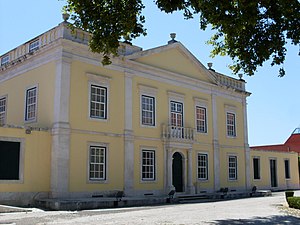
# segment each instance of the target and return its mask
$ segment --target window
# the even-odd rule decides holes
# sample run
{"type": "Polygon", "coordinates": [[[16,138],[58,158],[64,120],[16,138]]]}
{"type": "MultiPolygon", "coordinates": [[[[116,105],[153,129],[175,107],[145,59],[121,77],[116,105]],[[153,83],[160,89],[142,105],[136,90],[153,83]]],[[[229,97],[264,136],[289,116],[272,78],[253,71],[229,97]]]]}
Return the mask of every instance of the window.
{"type": "Polygon", "coordinates": [[[286,159],[285,161],[284,159],[285,171],[285,179],[290,179],[290,164],[288,159],[286,159]]]}
{"type": "Polygon", "coordinates": [[[170,102],[171,106],[171,125],[174,126],[179,127],[183,127],[183,104],[179,102],[172,101],[170,102]]]}
{"type": "Polygon", "coordinates": [[[260,158],[256,157],[254,158],[253,159],[253,169],[254,179],[260,179],[260,158]]]}
{"type": "Polygon", "coordinates": [[[151,181],[155,180],[155,151],[153,150],[142,150],[142,180],[145,181],[151,181]]]}
{"type": "Polygon", "coordinates": [[[19,174],[20,168],[20,142],[4,141],[0,141],[0,180],[20,180],[20,172],[19,174]]]}
{"type": "Polygon", "coordinates": [[[207,154],[199,153],[198,156],[198,179],[203,180],[208,180],[208,156],[207,154]]]}
{"type": "Polygon", "coordinates": [[[25,121],[32,121],[36,119],[37,107],[37,87],[33,87],[26,90],[26,98],[25,115],[25,121]]]}
{"type": "Polygon", "coordinates": [[[237,157],[235,156],[229,156],[228,159],[228,170],[229,180],[237,180],[237,157]]]}
{"type": "Polygon", "coordinates": [[[92,180],[105,180],[106,178],[106,147],[100,146],[90,146],[89,149],[89,179],[92,180]]]}
{"type": "Polygon", "coordinates": [[[197,132],[203,133],[207,133],[207,122],[206,113],[206,109],[207,108],[203,107],[196,106],[196,126],[197,132]]]}
{"type": "Polygon", "coordinates": [[[9,63],[9,55],[5,55],[7,56],[3,56],[1,59],[1,66],[5,65],[5,64],[9,63]]]}
{"type": "Polygon", "coordinates": [[[100,119],[107,119],[107,88],[105,87],[95,85],[91,85],[90,88],[90,116],[91,118],[100,119]]]}
{"type": "Polygon", "coordinates": [[[2,97],[1,99],[0,97],[0,126],[5,124],[6,122],[6,97],[2,97]]]}
{"type": "Polygon", "coordinates": [[[141,98],[142,117],[142,125],[153,126],[155,126],[155,98],[150,96],[142,95],[141,98]]]}
{"type": "Polygon", "coordinates": [[[236,121],[235,114],[233,113],[227,113],[227,136],[232,137],[236,137],[236,121]]]}
{"type": "Polygon", "coordinates": [[[30,53],[35,51],[39,49],[39,40],[38,40],[31,42],[29,45],[29,51],[30,53]]]}

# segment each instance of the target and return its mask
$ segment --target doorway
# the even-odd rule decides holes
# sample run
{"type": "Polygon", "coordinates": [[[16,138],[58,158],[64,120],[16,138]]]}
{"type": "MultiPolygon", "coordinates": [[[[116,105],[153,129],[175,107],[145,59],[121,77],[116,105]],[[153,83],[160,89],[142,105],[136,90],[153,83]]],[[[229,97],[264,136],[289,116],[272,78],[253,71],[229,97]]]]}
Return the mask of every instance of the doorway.
{"type": "Polygon", "coordinates": [[[277,164],[275,159],[270,159],[270,173],[271,183],[271,187],[278,187],[277,178],[277,164]]]}
{"type": "Polygon", "coordinates": [[[176,152],[173,155],[172,172],[172,183],[175,188],[176,192],[183,192],[183,163],[182,156],[180,153],[176,152]]]}

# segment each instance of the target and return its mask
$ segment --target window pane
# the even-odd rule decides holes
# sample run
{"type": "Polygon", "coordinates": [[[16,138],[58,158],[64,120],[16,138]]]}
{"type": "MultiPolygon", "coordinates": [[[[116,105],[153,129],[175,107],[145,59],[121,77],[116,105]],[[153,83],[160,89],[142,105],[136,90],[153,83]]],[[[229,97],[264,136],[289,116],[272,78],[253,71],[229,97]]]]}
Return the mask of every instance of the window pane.
{"type": "Polygon", "coordinates": [[[103,180],[107,178],[105,176],[106,170],[105,172],[106,164],[105,166],[106,158],[105,160],[106,154],[106,149],[105,147],[97,146],[90,146],[90,156],[89,169],[90,179],[99,179],[103,180]]]}
{"type": "Polygon", "coordinates": [[[28,89],[26,92],[26,103],[25,110],[26,108],[25,115],[25,120],[27,121],[31,120],[35,120],[36,118],[36,113],[37,99],[37,95],[36,97],[37,92],[36,87],[34,88],[28,89]]]}
{"type": "Polygon", "coordinates": [[[155,126],[155,98],[153,97],[142,95],[142,102],[141,106],[142,114],[141,112],[142,120],[142,124],[144,125],[151,126],[155,126]]]}
{"type": "Polygon", "coordinates": [[[198,179],[207,180],[208,178],[208,159],[207,154],[205,154],[199,153],[198,156],[198,179]]]}
{"type": "Polygon", "coordinates": [[[91,85],[91,87],[90,94],[91,92],[90,101],[90,116],[91,118],[102,119],[106,119],[107,117],[106,113],[107,109],[107,88],[99,86],[93,85],[91,85]]]}
{"type": "Polygon", "coordinates": [[[142,150],[142,163],[141,167],[142,171],[142,180],[155,180],[155,151],[151,150],[142,150]]]}

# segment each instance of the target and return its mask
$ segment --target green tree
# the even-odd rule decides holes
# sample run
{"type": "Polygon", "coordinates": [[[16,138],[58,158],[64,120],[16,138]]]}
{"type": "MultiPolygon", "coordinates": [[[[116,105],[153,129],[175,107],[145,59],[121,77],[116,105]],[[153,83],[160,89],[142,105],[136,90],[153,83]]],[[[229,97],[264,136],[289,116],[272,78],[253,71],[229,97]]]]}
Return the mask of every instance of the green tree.
{"type": "MultiPolygon", "coordinates": [[[[271,59],[271,65],[282,65],[285,59],[287,50],[286,45],[288,41],[294,45],[300,45],[300,0],[234,0],[230,1],[216,0],[153,0],[160,10],[169,13],[176,11],[182,11],[185,18],[188,19],[198,16],[200,17],[200,28],[205,30],[208,26],[217,32],[207,42],[213,46],[212,56],[221,55],[229,55],[233,61],[231,68],[235,74],[241,71],[249,75],[253,75],[257,69],[257,67],[262,65],[267,60],[271,59]]],[[[130,40],[142,35],[146,35],[146,29],[143,25],[145,21],[142,11],[144,7],[142,0],[68,0],[64,10],[69,13],[74,21],[74,26],[89,32],[93,35],[90,44],[91,51],[104,54],[103,64],[110,64],[110,54],[116,55],[120,39],[130,40]]],[[[285,72],[282,66],[279,70],[279,76],[284,76],[285,72]]]]}

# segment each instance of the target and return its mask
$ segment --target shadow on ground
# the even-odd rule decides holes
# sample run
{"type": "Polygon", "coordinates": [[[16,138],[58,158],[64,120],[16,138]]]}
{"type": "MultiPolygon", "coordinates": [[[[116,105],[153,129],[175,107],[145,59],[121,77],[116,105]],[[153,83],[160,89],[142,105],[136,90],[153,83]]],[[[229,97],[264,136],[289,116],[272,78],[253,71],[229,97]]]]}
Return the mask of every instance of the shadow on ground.
{"type": "Polygon", "coordinates": [[[300,218],[292,216],[273,216],[269,217],[256,217],[252,219],[235,219],[219,220],[215,220],[212,224],[221,225],[262,225],[272,225],[276,224],[277,225],[287,225],[285,224],[291,225],[300,224],[300,218]]]}

